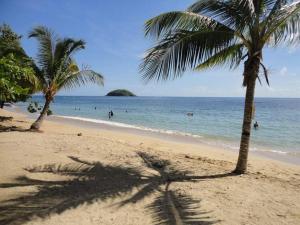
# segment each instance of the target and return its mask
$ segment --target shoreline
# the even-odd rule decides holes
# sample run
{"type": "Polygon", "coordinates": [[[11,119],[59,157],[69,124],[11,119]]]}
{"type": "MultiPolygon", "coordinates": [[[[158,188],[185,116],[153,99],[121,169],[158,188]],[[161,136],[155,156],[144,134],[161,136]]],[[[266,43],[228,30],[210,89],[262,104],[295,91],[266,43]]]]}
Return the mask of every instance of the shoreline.
{"type": "Polygon", "coordinates": [[[45,120],[42,126],[42,132],[27,131],[33,121],[24,114],[0,109],[0,115],[4,117],[13,116],[12,120],[1,121],[0,144],[0,207],[3,212],[0,216],[0,223],[20,225],[28,222],[33,225],[50,225],[59,224],[70,225],[78,223],[92,225],[100,224],[145,225],[157,224],[157,212],[164,217],[173,216],[175,212],[160,210],[172,204],[179,212],[188,210],[194,214],[195,223],[226,225],[237,224],[287,224],[295,225],[300,223],[300,198],[299,194],[300,180],[300,166],[269,159],[250,154],[247,174],[235,175],[231,173],[236,164],[237,153],[214,147],[201,144],[184,143],[177,140],[167,140],[163,136],[155,137],[124,129],[91,127],[85,123],[81,125],[55,121],[45,120]],[[149,160],[157,160],[150,163],[144,159],[143,154],[149,160]],[[164,198],[172,192],[172,198],[164,198]]]}
{"type": "MultiPolygon", "coordinates": [[[[238,149],[229,148],[224,145],[220,145],[220,142],[214,144],[211,139],[209,142],[204,139],[200,136],[196,135],[186,135],[181,132],[176,133],[176,132],[171,133],[163,132],[157,129],[148,128],[142,129],[134,125],[126,124],[118,122],[92,119],[88,118],[56,115],[53,115],[46,117],[45,121],[49,121],[74,126],[81,128],[85,128],[98,130],[124,133],[136,135],[144,137],[149,137],[158,139],[164,141],[179,143],[184,144],[190,144],[202,147],[202,146],[222,151],[230,152],[236,154],[236,159],[238,155],[238,149]]],[[[299,166],[300,164],[300,157],[294,156],[296,155],[291,155],[286,152],[282,153],[278,151],[273,152],[272,150],[250,150],[249,155],[253,155],[260,158],[273,160],[281,162],[299,166]]],[[[5,107],[8,111],[20,113],[31,119],[37,118],[35,114],[30,114],[23,110],[19,107],[15,105],[12,107],[5,107]]]]}

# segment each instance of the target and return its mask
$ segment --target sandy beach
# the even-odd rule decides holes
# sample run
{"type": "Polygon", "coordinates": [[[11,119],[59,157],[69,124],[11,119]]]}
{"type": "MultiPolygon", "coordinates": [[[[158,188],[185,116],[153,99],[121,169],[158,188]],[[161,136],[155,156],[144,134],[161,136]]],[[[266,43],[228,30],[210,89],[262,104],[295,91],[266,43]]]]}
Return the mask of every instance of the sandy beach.
{"type": "Polygon", "coordinates": [[[23,114],[0,110],[0,118],[12,116],[11,120],[6,118],[1,120],[0,145],[0,224],[37,224],[41,225],[70,224],[188,224],[300,224],[300,166],[257,157],[250,154],[248,174],[238,176],[231,174],[237,158],[236,153],[205,145],[182,143],[151,136],[123,131],[90,128],[45,120],[41,133],[27,131],[33,121],[23,114]]]}

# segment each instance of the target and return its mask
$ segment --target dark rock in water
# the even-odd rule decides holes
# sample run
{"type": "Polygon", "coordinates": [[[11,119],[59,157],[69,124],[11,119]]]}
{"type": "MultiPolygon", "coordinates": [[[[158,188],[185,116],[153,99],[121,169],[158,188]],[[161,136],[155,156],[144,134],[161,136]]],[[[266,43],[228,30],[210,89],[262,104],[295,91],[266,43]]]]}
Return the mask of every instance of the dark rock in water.
{"type": "Polygon", "coordinates": [[[108,93],[106,96],[136,96],[136,95],[129,91],[124,89],[116,89],[118,90],[114,90],[108,93]]]}

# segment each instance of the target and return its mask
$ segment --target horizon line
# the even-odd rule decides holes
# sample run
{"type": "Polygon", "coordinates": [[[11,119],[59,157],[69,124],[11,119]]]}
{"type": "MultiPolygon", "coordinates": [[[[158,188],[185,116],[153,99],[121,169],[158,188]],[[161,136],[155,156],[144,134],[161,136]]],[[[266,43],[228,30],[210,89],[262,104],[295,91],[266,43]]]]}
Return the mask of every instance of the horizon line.
{"type": "MultiPolygon", "coordinates": [[[[170,97],[179,98],[177,97],[184,98],[246,98],[243,96],[149,96],[145,95],[127,96],[115,96],[97,95],[57,95],[54,97],[134,97],[132,98],[139,97],[170,97]]],[[[300,97],[286,97],[268,96],[258,96],[254,98],[279,98],[300,99],[300,97]]],[[[32,97],[35,96],[39,96],[43,97],[43,95],[32,95],[32,97]]]]}

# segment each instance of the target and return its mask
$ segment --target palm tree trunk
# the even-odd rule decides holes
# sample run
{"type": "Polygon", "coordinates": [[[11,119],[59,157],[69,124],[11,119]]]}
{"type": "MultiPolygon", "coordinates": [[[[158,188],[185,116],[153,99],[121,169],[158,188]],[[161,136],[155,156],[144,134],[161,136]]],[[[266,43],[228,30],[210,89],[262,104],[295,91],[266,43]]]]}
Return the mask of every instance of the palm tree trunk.
{"type": "Polygon", "coordinates": [[[46,98],[44,106],[42,111],[40,115],[36,121],[31,125],[30,129],[33,130],[39,130],[42,123],[45,117],[46,116],[49,109],[50,103],[51,103],[51,99],[50,98],[46,98]]]}
{"type": "Polygon", "coordinates": [[[240,144],[239,155],[237,164],[235,169],[234,172],[238,174],[242,174],[246,172],[247,170],[247,164],[249,147],[250,137],[252,125],[252,121],[254,106],[253,108],[255,89],[256,79],[258,75],[260,63],[260,60],[258,58],[251,60],[250,64],[245,64],[244,76],[248,73],[246,92],[244,107],[244,114],[242,132],[240,144]]]}
{"type": "Polygon", "coordinates": [[[4,104],[5,102],[4,101],[0,101],[0,108],[4,108],[4,104]]]}

